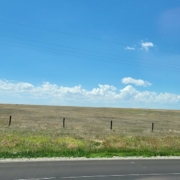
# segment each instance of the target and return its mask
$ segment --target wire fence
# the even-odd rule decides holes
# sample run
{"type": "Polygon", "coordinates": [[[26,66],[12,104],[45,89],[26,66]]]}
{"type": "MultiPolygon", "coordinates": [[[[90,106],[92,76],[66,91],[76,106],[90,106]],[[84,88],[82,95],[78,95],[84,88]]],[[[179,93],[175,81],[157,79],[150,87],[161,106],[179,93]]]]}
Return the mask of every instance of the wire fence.
{"type": "Polygon", "coordinates": [[[160,134],[165,135],[167,134],[180,135],[180,111],[170,110],[160,110],[138,109],[109,108],[99,108],[77,107],[40,106],[22,105],[6,105],[0,104],[0,131],[6,131],[8,128],[12,131],[20,131],[38,133],[44,132],[47,133],[57,133],[78,134],[79,136],[82,134],[88,134],[96,136],[101,135],[105,135],[111,133],[123,134],[128,135],[145,135],[160,134]]]}
{"type": "Polygon", "coordinates": [[[73,115],[73,112],[71,115],[67,115],[67,117],[54,115],[41,114],[41,116],[34,116],[33,114],[23,113],[17,114],[7,116],[0,115],[0,130],[7,128],[14,130],[35,131],[42,132],[46,131],[47,133],[52,132],[58,132],[72,134],[92,134],[90,135],[106,134],[111,132],[119,134],[127,134],[147,135],[153,132],[157,134],[165,134],[180,135],[180,127],[179,112],[177,115],[176,113],[168,115],[167,113],[160,113],[162,114],[153,113],[146,115],[135,113],[121,113],[121,116],[111,116],[107,117],[102,114],[98,116],[97,115],[89,114],[88,116],[84,114],[78,117],[73,115]]]}

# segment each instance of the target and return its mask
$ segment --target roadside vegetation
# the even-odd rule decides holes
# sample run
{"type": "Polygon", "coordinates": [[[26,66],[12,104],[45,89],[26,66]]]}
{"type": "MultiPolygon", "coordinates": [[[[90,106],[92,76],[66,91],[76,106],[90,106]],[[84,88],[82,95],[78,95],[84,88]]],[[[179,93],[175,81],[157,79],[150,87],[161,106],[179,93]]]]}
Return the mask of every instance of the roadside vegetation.
{"type": "Polygon", "coordinates": [[[34,157],[108,157],[119,156],[123,157],[132,156],[142,156],[146,157],[153,156],[180,156],[180,123],[179,119],[180,115],[180,111],[155,110],[139,109],[98,108],[68,107],[62,107],[15,105],[0,105],[0,158],[18,158],[25,157],[29,158],[34,157]],[[9,120],[10,114],[12,117],[12,121],[9,127],[9,120]],[[63,118],[66,118],[65,123],[65,127],[63,127],[63,118]],[[114,122],[113,123],[112,129],[110,129],[110,121],[114,122]],[[152,133],[152,121],[154,124],[154,129],[152,133]]]}

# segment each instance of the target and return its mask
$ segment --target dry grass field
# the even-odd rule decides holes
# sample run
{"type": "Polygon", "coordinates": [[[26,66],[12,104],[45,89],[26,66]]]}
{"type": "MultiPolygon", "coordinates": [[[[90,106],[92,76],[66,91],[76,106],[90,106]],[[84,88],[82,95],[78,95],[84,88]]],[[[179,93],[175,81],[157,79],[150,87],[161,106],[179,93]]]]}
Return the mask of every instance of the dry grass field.
{"type": "Polygon", "coordinates": [[[111,133],[123,135],[137,135],[144,136],[171,135],[180,135],[180,111],[170,110],[160,110],[138,109],[109,108],[99,108],[79,107],[45,106],[21,105],[8,105],[0,104],[0,128],[1,132],[6,131],[8,127],[9,120],[10,114],[12,117],[12,123],[10,127],[11,131],[22,131],[31,132],[39,134],[46,132],[47,133],[76,134],[74,135],[90,138],[93,136],[103,136],[111,133]],[[113,121],[113,128],[114,129],[110,130],[110,121],[113,121]],[[154,133],[151,132],[152,124],[154,122],[154,133]],[[63,128],[63,118],[65,118],[65,128],[63,128]]]}
{"type": "Polygon", "coordinates": [[[8,152],[11,153],[23,151],[24,149],[35,152],[45,146],[47,151],[50,151],[48,146],[54,147],[53,151],[58,151],[62,146],[67,149],[76,149],[80,147],[93,148],[93,152],[100,148],[102,153],[105,148],[113,148],[113,151],[123,150],[138,150],[144,148],[144,149],[157,150],[164,148],[179,151],[180,149],[180,111],[174,110],[160,110],[138,109],[108,108],[71,107],[53,106],[16,105],[2,104],[0,106],[0,153],[4,153],[8,152]],[[10,116],[12,116],[11,127],[8,126],[10,116]],[[111,131],[110,127],[110,121],[114,123],[111,131]],[[65,118],[65,128],[63,128],[63,118],[65,118]],[[154,130],[152,133],[152,123],[154,123],[154,130]]]}

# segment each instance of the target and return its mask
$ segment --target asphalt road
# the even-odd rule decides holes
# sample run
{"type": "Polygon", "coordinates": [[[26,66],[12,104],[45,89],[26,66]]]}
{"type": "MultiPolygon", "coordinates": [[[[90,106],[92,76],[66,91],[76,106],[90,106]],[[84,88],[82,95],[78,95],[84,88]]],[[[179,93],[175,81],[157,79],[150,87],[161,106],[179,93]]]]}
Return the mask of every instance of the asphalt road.
{"type": "Polygon", "coordinates": [[[0,180],[180,180],[180,160],[95,160],[91,161],[59,161],[49,162],[51,161],[43,162],[16,162],[0,163],[0,180]]]}

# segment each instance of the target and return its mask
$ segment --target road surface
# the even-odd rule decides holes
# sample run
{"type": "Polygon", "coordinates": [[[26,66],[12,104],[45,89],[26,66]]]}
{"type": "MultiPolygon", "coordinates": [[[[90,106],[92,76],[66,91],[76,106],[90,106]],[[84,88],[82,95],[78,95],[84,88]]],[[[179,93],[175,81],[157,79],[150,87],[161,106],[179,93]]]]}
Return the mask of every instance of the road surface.
{"type": "Polygon", "coordinates": [[[30,162],[16,162],[0,163],[0,180],[180,180],[180,160],[172,160],[167,160],[96,160],[90,161],[86,160],[80,161],[60,161],[30,162]]]}

